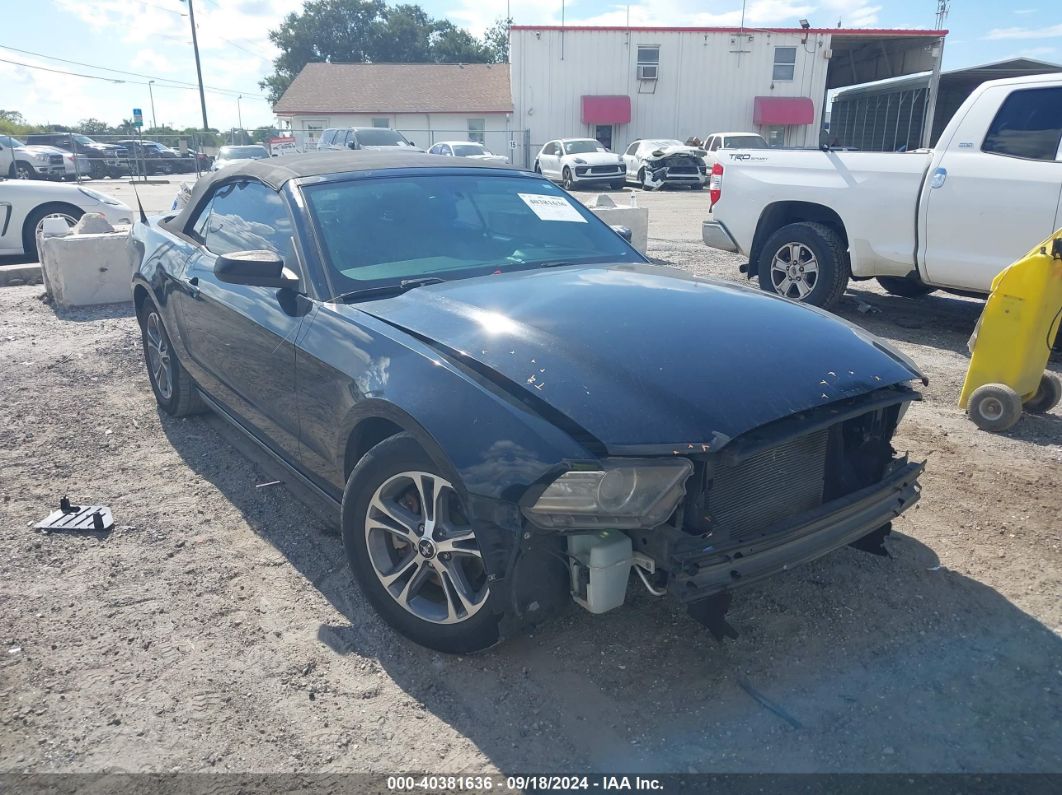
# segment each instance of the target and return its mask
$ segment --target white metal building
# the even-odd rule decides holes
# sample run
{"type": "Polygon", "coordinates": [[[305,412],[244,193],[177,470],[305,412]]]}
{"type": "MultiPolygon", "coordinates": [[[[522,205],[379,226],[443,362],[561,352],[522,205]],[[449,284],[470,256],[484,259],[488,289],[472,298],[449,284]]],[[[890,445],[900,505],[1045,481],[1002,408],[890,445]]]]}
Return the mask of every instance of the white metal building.
{"type": "Polygon", "coordinates": [[[715,131],[757,131],[775,146],[818,146],[827,89],[930,70],[941,54],[944,30],[780,29],[514,26],[511,31],[510,56],[515,128],[530,131],[530,150],[556,137],[593,136],[617,152],[638,138],[702,138],[715,131]]]}
{"type": "Polygon", "coordinates": [[[282,130],[290,131],[300,149],[313,149],[323,129],[339,127],[389,127],[400,131],[415,144],[425,149],[440,140],[475,140],[500,154],[509,154],[512,106],[508,64],[354,64],[310,63],[305,66],[273,108],[282,130]]]}

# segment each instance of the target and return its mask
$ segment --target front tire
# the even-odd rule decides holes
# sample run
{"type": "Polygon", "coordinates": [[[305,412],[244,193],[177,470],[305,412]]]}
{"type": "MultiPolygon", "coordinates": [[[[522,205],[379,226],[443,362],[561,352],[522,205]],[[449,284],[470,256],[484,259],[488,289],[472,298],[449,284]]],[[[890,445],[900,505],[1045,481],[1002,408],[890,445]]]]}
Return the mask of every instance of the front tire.
{"type": "Polygon", "coordinates": [[[569,167],[564,167],[562,174],[562,184],[565,190],[572,191],[575,189],[575,184],[571,170],[569,167]]]}
{"type": "Polygon", "coordinates": [[[494,612],[486,573],[475,532],[453,480],[409,434],[398,434],[378,444],[356,465],[347,482],[342,502],[342,530],[344,546],[353,573],[368,601],[391,627],[420,645],[446,653],[463,654],[485,649],[499,641],[499,616],[494,612]]]}
{"type": "Polygon", "coordinates": [[[935,288],[918,281],[908,278],[883,276],[876,279],[886,292],[892,295],[908,298],[918,298],[934,292],[935,288]]]}
{"type": "Polygon", "coordinates": [[[14,166],[14,178],[24,180],[30,180],[37,179],[37,173],[30,164],[19,161],[14,166]]]}
{"type": "Polygon", "coordinates": [[[969,418],[982,430],[998,433],[1006,431],[1015,425],[1021,418],[1023,407],[1020,395],[1008,386],[1001,384],[986,384],[974,390],[968,401],[967,410],[969,418]]]}
{"type": "Polygon", "coordinates": [[[620,191],[624,189],[626,185],[625,180],[617,180],[619,181],[614,181],[609,185],[613,191],[620,191]]]}
{"type": "Polygon", "coordinates": [[[150,382],[158,405],[165,413],[173,417],[182,417],[204,412],[206,407],[200,398],[194,381],[181,364],[175,354],[158,309],[152,304],[150,299],[146,299],[139,314],[145,359],[150,382]]]}
{"type": "Polygon", "coordinates": [[[843,295],[847,285],[849,269],[846,248],[838,233],[824,224],[810,222],[798,222],[780,228],[766,240],[759,255],[757,271],[761,289],[798,301],[827,309],[834,307],[843,295]]]}

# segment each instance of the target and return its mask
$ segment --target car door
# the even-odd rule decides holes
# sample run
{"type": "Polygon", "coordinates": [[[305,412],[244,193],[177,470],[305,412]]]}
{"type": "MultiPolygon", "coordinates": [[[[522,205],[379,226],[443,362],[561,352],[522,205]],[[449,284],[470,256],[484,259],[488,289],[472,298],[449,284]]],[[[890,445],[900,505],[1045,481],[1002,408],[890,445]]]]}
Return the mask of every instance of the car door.
{"type": "MultiPolygon", "coordinates": [[[[982,95],[982,105],[998,109],[990,123],[983,141],[968,141],[962,127],[985,129],[976,118],[967,117],[945,149],[937,166],[927,178],[924,226],[924,264],[928,280],[934,284],[987,291],[994,276],[1052,233],[1062,221],[1058,211],[1062,194],[1062,160],[1059,153],[1062,136],[1062,86],[1017,89],[1001,85],[982,95]],[[990,100],[992,91],[1008,94],[1001,104],[990,100]]],[[[977,113],[977,104],[970,113],[977,113]]]]}
{"type": "Polygon", "coordinates": [[[560,157],[559,159],[560,144],[554,141],[547,144],[543,149],[540,159],[540,168],[544,176],[555,177],[560,177],[560,157]]]}
{"type": "Polygon", "coordinates": [[[207,197],[185,233],[199,244],[174,293],[175,310],[189,371],[204,389],[272,448],[298,457],[298,417],[295,396],[295,338],[302,321],[303,305],[290,290],[223,283],[213,273],[218,255],[243,251],[269,249],[282,255],[286,266],[302,276],[292,240],[293,226],[286,202],[277,192],[259,182],[245,179],[221,184],[207,197]]]}

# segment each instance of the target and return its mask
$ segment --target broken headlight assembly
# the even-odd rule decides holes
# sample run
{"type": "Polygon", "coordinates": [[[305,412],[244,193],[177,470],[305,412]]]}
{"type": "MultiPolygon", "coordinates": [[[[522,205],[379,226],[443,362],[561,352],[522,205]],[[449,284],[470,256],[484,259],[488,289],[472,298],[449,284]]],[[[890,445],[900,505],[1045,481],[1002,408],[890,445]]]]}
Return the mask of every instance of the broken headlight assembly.
{"type": "Polygon", "coordinates": [[[523,509],[526,517],[540,527],[557,530],[610,528],[615,529],[632,529],[653,527],[667,520],[685,493],[685,483],[693,470],[692,463],[685,459],[666,460],[640,459],[605,459],[598,470],[574,469],[564,473],[546,487],[534,504],[523,509]]]}

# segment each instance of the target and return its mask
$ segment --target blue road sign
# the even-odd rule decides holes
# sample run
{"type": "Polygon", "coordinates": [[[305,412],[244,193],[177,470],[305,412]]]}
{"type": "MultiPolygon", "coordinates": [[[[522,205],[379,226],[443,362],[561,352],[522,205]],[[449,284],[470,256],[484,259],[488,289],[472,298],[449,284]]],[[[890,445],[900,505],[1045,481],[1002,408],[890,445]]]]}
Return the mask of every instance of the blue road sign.
{"type": "Polygon", "coordinates": [[[133,108],[133,114],[134,126],[139,128],[143,126],[143,118],[142,109],[138,108],[133,108]]]}

